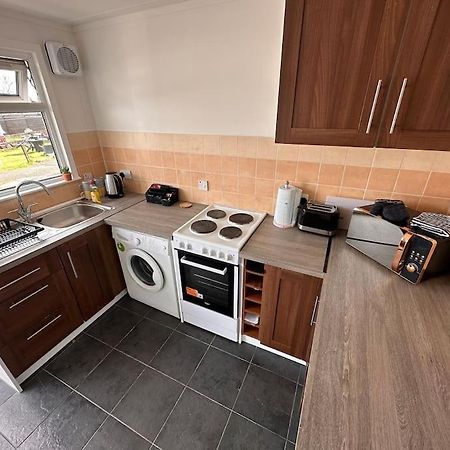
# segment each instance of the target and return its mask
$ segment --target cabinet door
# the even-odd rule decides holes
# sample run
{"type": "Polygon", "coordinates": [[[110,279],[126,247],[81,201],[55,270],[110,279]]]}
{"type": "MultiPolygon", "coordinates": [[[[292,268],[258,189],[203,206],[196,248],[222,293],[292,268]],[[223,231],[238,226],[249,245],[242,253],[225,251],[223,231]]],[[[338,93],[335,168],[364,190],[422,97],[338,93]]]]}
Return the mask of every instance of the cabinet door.
{"type": "Polygon", "coordinates": [[[442,0],[413,0],[410,13],[403,40],[388,102],[379,146],[399,148],[450,150],[450,2],[442,0]]]}
{"type": "Polygon", "coordinates": [[[90,236],[91,231],[75,238],[68,242],[61,245],[58,250],[73,291],[77,300],[83,319],[87,320],[91,317],[112,299],[107,297],[103,290],[98,273],[99,269],[98,266],[103,263],[98,257],[95,244],[90,236]]]}
{"type": "Polygon", "coordinates": [[[284,143],[362,146],[374,146],[378,132],[383,108],[408,11],[410,0],[333,0],[286,0],[286,6],[279,95],[276,141],[284,143]]]}
{"type": "Polygon", "coordinates": [[[266,272],[264,278],[262,307],[261,312],[260,339],[263,344],[308,361],[314,324],[314,317],[316,310],[322,282],[319,278],[301,274],[266,265],[266,272]]]}
{"type": "Polygon", "coordinates": [[[125,283],[118,255],[115,246],[115,242],[112,236],[111,227],[105,224],[94,229],[89,235],[90,247],[94,257],[95,261],[99,261],[96,267],[100,283],[104,292],[109,302],[117,295],[125,288],[125,283]]]}

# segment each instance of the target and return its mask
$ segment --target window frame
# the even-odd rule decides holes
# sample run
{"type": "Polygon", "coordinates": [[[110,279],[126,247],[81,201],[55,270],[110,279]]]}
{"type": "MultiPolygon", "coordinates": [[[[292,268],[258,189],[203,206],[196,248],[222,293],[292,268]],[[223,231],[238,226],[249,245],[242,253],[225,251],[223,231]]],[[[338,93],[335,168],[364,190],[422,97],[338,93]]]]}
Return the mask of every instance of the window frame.
{"type": "MultiPolygon", "coordinates": [[[[27,64],[32,75],[39,98],[39,102],[30,102],[26,91],[19,92],[20,99],[6,99],[0,100],[0,113],[11,113],[38,112],[42,113],[43,119],[47,128],[53,147],[57,163],[60,169],[65,166],[69,167],[75,180],[79,178],[73,158],[70,152],[64,129],[60,120],[57,120],[53,106],[50,100],[49,93],[52,89],[49,75],[44,77],[43,71],[45,70],[44,61],[38,57],[37,46],[31,45],[32,50],[23,50],[0,47],[0,58],[15,60],[26,61],[22,75],[22,85],[26,87],[27,81],[27,64]]],[[[52,177],[34,178],[48,186],[64,183],[61,179],[60,173],[52,177]]],[[[15,187],[0,189],[0,201],[10,198],[14,196],[15,187]]],[[[30,189],[23,189],[32,191],[37,188],[30,186],[30,189]]],[[[0,60],[0,66],[3,61],[0,60]]]]}
{"type": "Polygon", "coordinates": [[[0,70],[9,70],[17,72],[16,78],[17,88],[18,94],[0,94],[0,103],[25,102],[29,102],[27,80],[27,69],[26,64],[18,63],[9,57],[7,61],[5,57],[0,56],[0,70]]]}

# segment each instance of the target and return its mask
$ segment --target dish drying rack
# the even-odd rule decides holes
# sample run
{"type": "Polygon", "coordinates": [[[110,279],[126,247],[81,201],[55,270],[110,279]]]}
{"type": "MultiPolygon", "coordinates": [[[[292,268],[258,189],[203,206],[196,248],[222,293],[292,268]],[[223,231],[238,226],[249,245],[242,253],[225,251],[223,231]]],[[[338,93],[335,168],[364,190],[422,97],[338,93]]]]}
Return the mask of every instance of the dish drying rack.
{"type": "Polygon", "coordinates": [[[8,256],[18,251],[33,245],[39,241],[37,235],[39,232],[44,230],[44,228],[31,224],[21,222],[7,218],[0,220],[0,258],[8,256]]]}

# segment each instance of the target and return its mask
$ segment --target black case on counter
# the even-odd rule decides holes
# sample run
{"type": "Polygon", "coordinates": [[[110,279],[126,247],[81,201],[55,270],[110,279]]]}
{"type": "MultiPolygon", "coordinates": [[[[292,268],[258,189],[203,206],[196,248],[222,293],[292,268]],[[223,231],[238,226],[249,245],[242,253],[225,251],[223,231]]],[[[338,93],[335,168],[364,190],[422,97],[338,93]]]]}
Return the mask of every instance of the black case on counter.
{"type": "Polygon", "coordinates": [[[154,183],[148,189],[145,194],[146,201],[151,203],[160,204],[164,206],[170,206],[178,201],[178,188],[167,185],[159,184],[154,183]]]}

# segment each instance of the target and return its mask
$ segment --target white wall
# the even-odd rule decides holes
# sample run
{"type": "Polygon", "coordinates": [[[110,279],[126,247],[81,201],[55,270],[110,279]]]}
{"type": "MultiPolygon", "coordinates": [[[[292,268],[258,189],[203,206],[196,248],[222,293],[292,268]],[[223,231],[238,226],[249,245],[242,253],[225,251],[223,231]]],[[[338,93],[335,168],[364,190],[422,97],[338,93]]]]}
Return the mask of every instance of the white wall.
{"type": "Polygon", "coordinates": [[[284,0],[229,0],[220,2],[216,0],[202,6],[167,12],[153,10],[92,23],[77,28],[76,32],[86,73],[86,80],[98,129],[136,131],[273,136],[275,128],[284,8],[284,0]]]}
{"type": "Polygon", "coordinates": [[[43,44],[46,40],[52,40],[75,44],[75,36],[70,30],[49,22],[5,11],[0,8],[0,48],[24,51],[31,51],[35,53],[46,84],[49,90],[50,99],[58,118],[64,129],[68,133],[96,129],[88,97],[84,78],[72,79],[53,75],[49,68],[43,44]]]}

